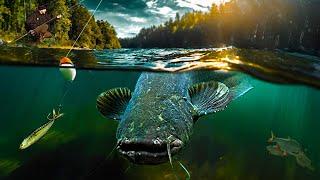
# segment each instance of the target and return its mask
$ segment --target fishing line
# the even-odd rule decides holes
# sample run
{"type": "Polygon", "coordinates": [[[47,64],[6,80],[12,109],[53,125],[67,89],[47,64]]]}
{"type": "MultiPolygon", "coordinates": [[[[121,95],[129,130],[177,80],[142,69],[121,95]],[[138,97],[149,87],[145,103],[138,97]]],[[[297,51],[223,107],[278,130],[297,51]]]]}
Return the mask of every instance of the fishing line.
{"type": "MultiPolygon", "coordinates": [[[[100,6],[103,0],[100,0],[100,1],[93,13],[90,17],[89,19],[85,25],[82,29],[80,33],[77,38],[68,52],[65,57],[68,57],[71,52],[73,49],[75,45],[81,36],[87,26],[100,6]]],[[[72,81],[68,86],[66,90],[61,98],[58,107],[59,105],[59,109],[62,109],[62,105],[63,101],[65,98],[65,97],[71,88],[71,85],[72,81]]],[[[79,4],[75,4],[72,8],[77,6],[79,4]]],[[[79,3],[80,5],[84,0],[79,3]]]]}
{"type": "Polygon", "coordinates": [[[98,163],[99,164],[94,167],[96,168],[91,169],[88,174],[84,177],[84,179],[91,176],[99,169],[103,166],[106,161],[110,158],[117,146],[117,144],[116,144],[110,153],[105,157],[103,161],[98,163]]]}
{"type": "Polygon", "coordinates": [[[130,170],[133,165],[129,162],[129,166],[125,169],[124,174],[126,174],[129,170],[129,168],[130,170]]]}
{"type": "Polygon", "coordinates": [[[82,34],[89,23],[100,6],[103,0],[100,0],[100,1],[93,13],[90,17],[86,24],[85,25],[75,41],[67,54],[66,57],[68,57],[71,52],[79,39],[82,34]]]}
{"type": "MultiPolygon", "coordinates": [[[[33,31],[39,27],[43,25],[47,24],[56,19],[57,19],[57,15],[56,17],[54,17],[40,25],[30,31],[29,31],[23,35],[16,39],[8,43],[10,44],[18,41],[22,39],[28,35],[31,31],[33,31]]],[[[83,0],[81,1],[77,4],[74,5],[69,8],[72,9],[84,2],[86,0],[83,0]]]]}
{"type": "MultiPolygon", "coordinates": [[[[92,14],[89,19],[86,23],[84,27],[82,29],[80,33],[74,42],[72,46],[68,52],[65,57],[68,57],[73,49],[86,28],[93,17],[103,1],[104,0],[100,0],[100,1],[92,14]]],[[[59,109],[62,108],[62,103],[65,97],[69,91],[71,87],[71,83],[68,88],[65,92],[60,101],[59,105],[59,109]]]]}
{"type": "Polygon", "coordinates": [[[58,107],[58,108],[60,111],[63,107],[63,102],[66,96],[70,90],[71,88],[72,82],[67,82],[66,84],[67,88],[64,92],[59,101],[57,102],[59,102],[58,107]]]}

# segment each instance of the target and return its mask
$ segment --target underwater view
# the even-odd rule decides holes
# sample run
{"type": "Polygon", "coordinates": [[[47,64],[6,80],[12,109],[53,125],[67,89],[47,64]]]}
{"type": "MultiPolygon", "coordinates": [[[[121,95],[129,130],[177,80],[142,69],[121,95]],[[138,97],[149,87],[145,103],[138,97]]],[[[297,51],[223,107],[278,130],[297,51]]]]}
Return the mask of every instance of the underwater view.
{"type": "Polygon", "coordinates": [[[318,132],[320,125],[320,30],[319,15],[316,10],[320,5],[320,1],[284,0],[263,1],[257,0],[210,0],[206,1],[178,0],[161,1],[153,0],[116,1],[98,0],[60,0],[54,1],[40,0],[20,1],[0,0],[0,98],[1,104],[0,133],[0,179],[80,179],[135,179],[256,180],[320,180],[320,144],[318,132]]]}

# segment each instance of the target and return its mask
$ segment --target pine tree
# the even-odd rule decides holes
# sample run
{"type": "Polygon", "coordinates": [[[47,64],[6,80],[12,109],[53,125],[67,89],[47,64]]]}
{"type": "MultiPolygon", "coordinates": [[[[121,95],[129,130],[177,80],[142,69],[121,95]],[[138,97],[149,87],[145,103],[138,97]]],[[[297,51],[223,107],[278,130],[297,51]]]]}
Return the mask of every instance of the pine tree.
{"type": "MultiPolygon", "coordinates": [[[[26,32],[25,28],[25,24],[27,17],[36,12],[37,5],[43,5],[47,6],[47,13],[54,17],[55,17],[61,14],[63,18],[52,21],[49,31],[53,33],[53,38],[57,46],[58,45],[69,45],[75,41],[91,16],[91,13],[84,7],[79,4],[79,0],[58,0],[54,1],[50,0],[0,0],[0,38],[9,39],[13,39],[26,32]]],[[[101,49],[108,48],[119,48],[120,44],[114,29],[108,22],[103,35],[100,27],[95,20],[93,16],[87,27],[85,28],[76,45],[80,47],[95,48],[101,49]]]]}
{"type": "Polygon", "coordinates": [[[25,9],[26,13],[26,17],[27,17],[33,13],[36,9],[38,5],[38,4],[37,0],[24,0],[25,2],[24,1],[25,6],[24,4],[26,11],[25,9]]]}
{"type": "Polygon", "coordinates": [[[102,48],[106,48],[111,49],[121,48],[120,42],[119,41],[117,37],[116,38],[116,33],[113,27],[106,21],[97,21],[97,23],[101,31],[102,35],[102,41],[104,44],[102,48]]]}
{"type": "MultiPolygon", "coordinates": [[[[69,34],[72,40],[76,40],[77,38],[80,34],[82,30],[83,29],[90,18],[91,15],[87,9],[81,6],[79,6],[74,9],[71,19],[72,23],[71,32],[70,30],[69,34]]],[[[91,37],[93,34],[91,30],[92,30],[91,23],[89,23],[78,40],[76,44],[80,47],[84,47],[89,48],[94,46],[94,44],[92,44],[91,37]]]]}
{"type": "Polygon", "coordinates": [[[24,32],[25,20],[25,14],[24,4],[24,0],[17,0],[13,2],[11,12],[11,23],[9,29],[9,30],[14,32],[17,33],[22,33],[24,32]]]}
{"type": "Polygon", "coordinates": [[[62,16],[61,18],[56,20],[54,24],[54,29],[53,31],[55,35],[56,40],[60,42],[60,44],[66,44],[64,43],[68,42],[69,38],[68,32],[70,31],[71,26],[71,22],[70,18],[71,16],[69,11],[69,7],[66,5],[66,1],[64,0],[57,0],[52,3],[52,8],[51,15],[55,17],[59,15],[63,15],[62,16]]]}
{"type": "Polygon", "coordinates": [[[5,6],[5,2],[4,0],[0,0],[0,29],[3,30],[4,30],[5,26],[4,27],[5,23],[4,15],[10,15],[10,9],[5,6]]]}

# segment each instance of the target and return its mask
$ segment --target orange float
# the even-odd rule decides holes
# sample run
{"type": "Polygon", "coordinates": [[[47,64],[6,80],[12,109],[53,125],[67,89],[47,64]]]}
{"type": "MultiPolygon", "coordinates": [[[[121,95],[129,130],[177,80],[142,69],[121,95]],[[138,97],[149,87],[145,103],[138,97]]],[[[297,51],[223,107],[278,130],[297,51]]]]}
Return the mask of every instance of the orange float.
{"type": "Polygon", "coordinates": [[[67,57],[62,57],[60,60],[59,67],[60,65],[60,71],[63,76],[65,79],[66,80],[71,82],[74,81],[74,80],[76,76],[76,70],[74,65],[72,61],[67,57]]]}

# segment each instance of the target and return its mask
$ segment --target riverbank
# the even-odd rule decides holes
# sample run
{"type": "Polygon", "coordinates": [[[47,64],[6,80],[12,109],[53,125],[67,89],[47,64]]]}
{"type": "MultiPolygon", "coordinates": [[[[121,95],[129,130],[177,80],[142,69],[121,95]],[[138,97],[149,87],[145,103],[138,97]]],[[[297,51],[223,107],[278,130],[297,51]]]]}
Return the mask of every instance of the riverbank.
{"type": "MultiPolygon", "coordinates": [[[[25,66],[54,66],[54,67],[58,66],[61,58],[66,56],[69,53],[70,47],[66,46],[48,47],[44,47],[40,48],[35,46],[10,46],[4,45],[0,47],[0,64],[4,65],[25,66]]],[[[94,51],[90,49],[80,48],[75,48],[69,55],[70,59],[79,67],[86,66],[90,66],[88,65],[94,66],[98,62],[94,54],[94,51]]]]}
{"type": "Polygon", "coordinates": [[[95,50],[87,47],[73,47],[70,45],[49,45],[46,43],[37,43],[39,44],[33,43],[13,43],[13,40],[8,40],[0,38],[0,46],[17,47],[33,47],[43,49],[55,49],[68,50],[72,48],[73,50],[79,50],[88,51],[95,50]]]}
{"type": "Polygon", "coordinates": [[[74,50],[89,51],[91,51],[95,49],[86,48],[74,47],[72,48],[72,46],[48,46],[42,45],[39,45],[35,46],[35,47],[43,49],[55,49],[70,50],[71,48],[74,50]]]}

